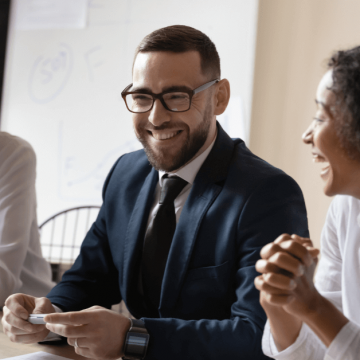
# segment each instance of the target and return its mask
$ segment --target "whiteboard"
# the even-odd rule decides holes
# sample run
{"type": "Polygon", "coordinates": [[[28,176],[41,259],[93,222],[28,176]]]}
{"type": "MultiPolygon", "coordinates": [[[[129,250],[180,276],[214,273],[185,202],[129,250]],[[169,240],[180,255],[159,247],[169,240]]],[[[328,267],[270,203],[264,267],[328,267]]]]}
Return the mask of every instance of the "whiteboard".
{"type": "Polygon", "coordinates": [[[231,85],[231,97],[229,107],[219,120],[232,137],[249,138],[258,0],[181,0],[85,0],[87,18],[85,27],[71,28],[54,28],[25,30],[15,24],[15,9],[22,9],[22,15],[37,0],[14,0],[12,5],[4,84],[1,130],[20,136],[30,142],[37,154],[37,180],[38,216],[40,223],[58,211],[75,206],[91,204],[101,205],[101,191],[106,175],[117,158],[124,153],[142,148],[133,132],[131,115],[126,109],[120,93],[131,82],[131,68],[135,49],[144,36],[156,29],[173,24],[182,24],[194,27],[206,33],[216,45],[221,59],[222,78],[227,78],[231,85]]]}

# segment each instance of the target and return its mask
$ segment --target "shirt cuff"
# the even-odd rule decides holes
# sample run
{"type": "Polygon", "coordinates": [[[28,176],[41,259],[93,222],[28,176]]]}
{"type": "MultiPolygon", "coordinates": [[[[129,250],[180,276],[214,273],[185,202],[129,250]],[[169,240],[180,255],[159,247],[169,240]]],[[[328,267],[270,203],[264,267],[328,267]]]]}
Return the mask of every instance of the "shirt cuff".
{"type": "MultiPolygon", "coordinates": [[[[345,359],[349,358],[345,356],[347,351],[351,351],[350,345],[356,336],[359,336],[360,330],[359,326],[354,323],[350,321],[345,325],[344,325],[340,331],[331,343],[326,353],[324,360],[339,360],[345,359]]],[[[358,354],[355,355],[358,356],[358,354]]]]}
{"type": "Polygon", "coordinates": [[[53,304],[52,303],[53,308],[54,308],[56,313],[63,313],[63,310],[61,309],[57,306],[53,304]]]}
{"type": "MultiPolygon", "coordinates": [[[[320,349],[316,350],[312,347],[318,347],[317,340],[315,345],[312,340],[312,332],[308,326],[304,322],[301,328],[299,335],[294,343],[284,350],[279,352],[275,344],[273,337],[271,333],[271,329],[268,320],[266,323],[262,340],[262,346],[264,354],[275,359],[280,360],[288,360],[311,359],[313,354],[319,353],[317,352],[322,350],[320,349]],[[304,344],[306,341],[306,349],[304,349],[304,344]]],[[[321,349],[324,345],[322,343],[321,349]]]]}

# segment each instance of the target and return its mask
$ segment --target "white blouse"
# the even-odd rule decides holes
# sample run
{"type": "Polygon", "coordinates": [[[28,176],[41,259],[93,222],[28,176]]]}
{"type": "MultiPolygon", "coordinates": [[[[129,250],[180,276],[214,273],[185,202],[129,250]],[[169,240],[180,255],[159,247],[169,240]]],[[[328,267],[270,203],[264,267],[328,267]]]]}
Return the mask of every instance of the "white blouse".
{"type": "Polygon", "coordinates": [[[336,196],[330,206],[321,237],[321,257],[315,279],[315,286],[322,295],[329,300],[350,320],[337,335],[328,348],[320,340],[307,325],[303,324],[299,335],[294,344],[282,351],[278,352],[271,333],[269,323],[266,323],[262,343],[263,350],[266,355],[275,359],[297,360],[351,360],[360,359],[360,200],[350,196],[336,196]]]}
{"type": "Polygon", "coordinates": [[[51,271],[50,266],[42,256],[40,244],[36,213],[36,196],[35,189],[36,167],[36,158],[32,147],[25,140],[0,131],[0,309],[9,295],[19,292],[37,296],[45,296],[55,284],[51,280],[51,271]]]}

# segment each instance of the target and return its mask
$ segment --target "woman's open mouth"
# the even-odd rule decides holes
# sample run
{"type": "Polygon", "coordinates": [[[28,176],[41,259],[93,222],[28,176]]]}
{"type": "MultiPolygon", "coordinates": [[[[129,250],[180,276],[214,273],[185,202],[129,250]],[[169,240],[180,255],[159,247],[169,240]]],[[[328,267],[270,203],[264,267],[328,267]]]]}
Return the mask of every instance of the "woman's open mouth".
{"type": "Polygon", "coordinates": [[[316,153],[313,153],[313,162],[316,163],[324,163],[325,165],[321,170],[320,174],[322,178],[323,177],[327,175],[330,169],[330,165],[326,158],[316,153]]]}

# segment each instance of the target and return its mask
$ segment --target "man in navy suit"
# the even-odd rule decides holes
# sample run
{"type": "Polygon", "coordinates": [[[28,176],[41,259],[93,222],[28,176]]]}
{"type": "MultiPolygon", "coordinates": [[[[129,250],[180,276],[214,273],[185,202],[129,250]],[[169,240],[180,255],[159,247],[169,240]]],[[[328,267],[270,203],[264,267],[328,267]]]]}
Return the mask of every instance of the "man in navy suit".
{"type": "MultiPolygon", "coordinates": [[[[103,188],[103,204],[98,217],[84,240],[79,257],[57,286],[43,299],[21,294],[14,295],[6,300],[3,322],[4,330],[12,341],[29,343],[43,340],[50,330],[66,337],[78,354],[101,359],[114,359],[118,357],[156,359],[266,359],[261,350],[261,339],[266,317],[259,303],[259,295],[254,286],[255,266],[261,248],[284,232],[308,236],[306,211],[301,191],[293,179],[251,153],[240,139],[231,140],[216,121],[216,117],[225,111],[230,97],[230,86],[226,79],[220,80],[220,62],[215,46],[207,36],[199,31],[185,26],[173,26],[157,30],[144,38],[137,50],[133,67],[133,83],[122,92],[127,107],[132,113],[135,132],[145,149],[123,155],[112,168],[103,188]],[[176,228],[165,260],[166,264],[155,301],[146,295],[157,287],[158,278],[152,281],[148,258],[155,268],[159,266],[161,249],[146,240],[162,203],[164,185],[174,174],[187,182],[171,204],[175,212],[176,228]],[[131,324],[129,319],[108,309],[123,298],[132,316],[141,320],[131,324]],[[56,308],[59,313],[46,316],[47,325],[31,325],[25,321],[29,313],[54,313],[56,308]]],[[[168,224],[164,220],[160,225],[159,239],[168,224]]]]}

